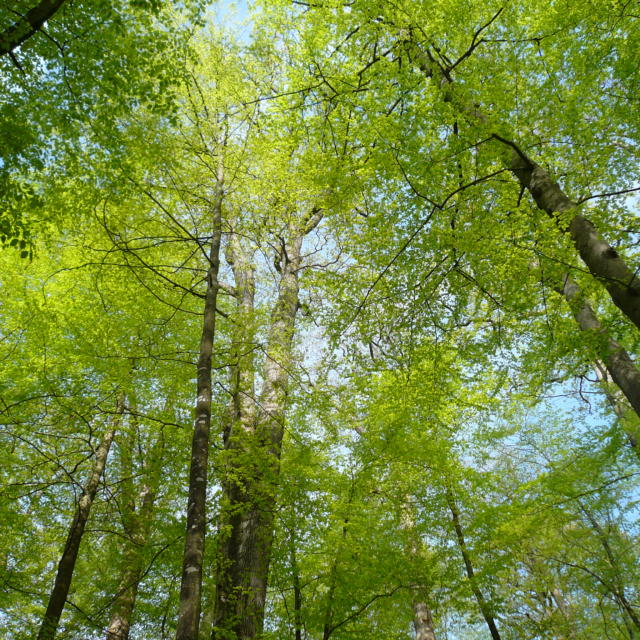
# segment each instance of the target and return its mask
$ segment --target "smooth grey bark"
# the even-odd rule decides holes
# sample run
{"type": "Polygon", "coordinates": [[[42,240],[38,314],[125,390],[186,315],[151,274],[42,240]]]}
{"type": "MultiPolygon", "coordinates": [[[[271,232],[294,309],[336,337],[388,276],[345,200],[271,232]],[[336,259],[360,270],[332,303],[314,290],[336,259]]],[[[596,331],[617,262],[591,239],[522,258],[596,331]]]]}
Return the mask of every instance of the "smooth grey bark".
{"type": "MultiPolygon", "coordinates": [[[[428,592],[424,585],[420,585],[415,591],[412,602],[413,614],[413,622],[415,633],[415,640],[436,640],[435,632],[431,610],[428,601],[428,592]]],[[[408,498],[402,508],[401,519],[401,525],[407,536],[407,542],[405,546],[406,551],[414,561],[417,557],[422,543],[417,534],[416,530],[414,518],[408,498]]]]}
{"type": "Polygon", "coordinates": [[[211,416],[212,388],[211,364],[216,324],[216,309],[219,286],[218,279],[222,230],[222,212],[224,176],[222,165],[219,165],[216,178],[216,197],[213,209],[212,227],[213,231],[208,259],[207,284],[203,314],[203,324],[197,368],[196,416],[193,435],[190,468],[186,531],[176,640],[198,640],[201,608],[202,570],[206,529],[206,497],[211,416]]]}
{"type": "Polygon", "coordinates": [[[613,247],[599,235],[594,225],[578,212],[578,204],[572,201],[542,167],[528,157],[515,142],[499,134],[497,130],[500,126],[491,122],[478,106],[467,103],[466,99],[460,96],[448,70],[440,65],[429,51],[425,52],[408,39],[404,44],[409,53],[425,76],[435,80],[441,89],[444,101],[452,103],[472,124],[479,124],[487,135],[509,148],[512,152],[508,167],[523,188],[529,192],[537,206],[555,220],[559,229],[569,234],[580,256],[593,276],[601,282],[607,290],[613,303],[640,329],[640,279],[613,247]]]}
{"type": "Polygon", "coordinates": [[[164,439],[161,431],[141,469],[142,478],[136,497],[133,485],[134,470],[132,451],[134,445],[132,436],[123,446],[123,497],[121,511],[126,538],[122,546],[119,584],[111,609],[110,621],[106,633],[106,640],[128,640],[140,581],[142,578],[144,566],[144,553],[150,534],[156,495],[160,480],[164,439]]]}
{"type": "Polygon", "coordinates": [[[256,461],[252,455],[253,443],[255,436],[256,400],[253,350],[255,339],[254,333],[255,267],[250,256],[245,253],[237,235],[232,231],[227,248],[227,260],[233,271],[235,283],[236,311],[232,349],[232,364],[229,368],[230,398],[223,435],[223,442],[226,454],[223,460],[222,480],[223,492],[221,503],[216,576],[216,594],[213,613],[212,638],[226,638],[235,633],[234,628],[240,617],[238,595],[243,583],[243,567],[240,556],[242,552],[242,534],[250,525],[249,513],[251,506],[248,478],[252,473],[251,469],[256,461]]]}
{"type": "Polygon", "coordinates": [[[436,640],[431,611],[425,600],[417,599],[413,602],[414,620],[415,640],[436,640]]]}
{"type": "Polygon", "coordinates": [[[223,482],[224,488],[225,533],[220,552],[218,573],[215,624],[212,635],[215,640],[233,637],[243,640],[255,639],[262,633],[267,584],[273,538],[273,522],[280,467],[280,462],[296,317],[299,304],[299,289],[298,274],[302,266],[301,248],[304,238],[321,220],[321,211],[314,208],[301,230],[292,230],[292,237],[282,245],[276,256],[276,266],[280,273],[278,292],[271,317],[263,373],[264,382],[256,404],[254,392],[241,388],[253,382],[239,374],[239,396],[236,406],[237,416],[225,441],[225,447],[230,455],[230,472],[223,482]],[[243,397],[251,401],[252,409],[240,403],[243,397]]]}
{"type": "Polygon", "coordinates": [[[451,514],[457,541],[463,560],[467,576],[473,593],[475,597],[482,615],[488,627],[493,640],[501,640],[491,609],[478,585],[475,573],[462,528],[458,509],[452,492],[448,487],[445,494],[445,498],[451,514]]]}
{"type": "Polygon", "coordinates": [[[124,396],[119,392],[116,401],[116,411],[96,451],[91,469],[78,502],[59,563],[53,588],[50,594],[47,608],[36,640],[52,640],[56,634],[62,612],[66,603],[82,538],[105,466],[107,462],[109,452],[124,410],[124,396]]]}
{"type": "Polygon", "coordinates": [[[593,276],[601,282],[607,290],[613,303],[640,329],[640,281],[635,272],[630,269],[614,248],[603,239],[589,220],[576,212],[578,205],[568,198],[557,183],[553,181],[546,171],[521,153],[514,153],[510,168],[522,186],[528,190],[539,208],[557,220],[561,229],[569,234],[580,256],[593,276]],[[565,223],[558,215],[567,212],[570,219],[565,223]]]}
{"type": "Polygon", "coordinates": [[[40,3],[31,9],[12,25],[0,34],[0,57],[4,55],[11,54],[14,50],[37,32],[44,24],[48,20],[57,12],[65,0],[41,0],[40,3]]]}
{"type": "MultiPolygon", "coordinates": [[[[598,354],[612,379],[626,397],[636,414],[640,417],[640,372],[626,350],[615,340],[608,336],[591,307],[581,294],[580,288],[572,279],[566,276],[562,285],[556,290],[564,296],[571,308],[574,316],[582,331],[593,334],[597,339],[598,354]]],[[[636,443],[636,435],[632,432],[628,433],[631,443],[636,443]]]]}

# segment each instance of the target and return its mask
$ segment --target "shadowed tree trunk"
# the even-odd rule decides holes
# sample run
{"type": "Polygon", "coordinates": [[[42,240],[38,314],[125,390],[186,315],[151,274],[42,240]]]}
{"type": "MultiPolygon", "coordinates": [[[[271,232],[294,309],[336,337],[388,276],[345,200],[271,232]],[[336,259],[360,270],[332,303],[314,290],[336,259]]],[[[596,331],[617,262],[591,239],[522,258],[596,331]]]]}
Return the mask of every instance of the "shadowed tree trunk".
{"type": "Polygon", "coordinates": [[[612,246],[601,237],[592,223],[577,212],[578,205],[570,200],[544,169],[521,153],[514,153],[510,168],[522,186],[529,191],[538,207],[557,220],[560,228],[569,234],[580,256],[591,273],[606,287],[614,304],[640,329],[640,281],[612,246]],[[563,222],[559,216],[564,213],[569,214],[568,223],[563,222]]]}
{"type": "MultiPolygon", "coordinates": [[[[215,622],[212,637],[216,640],[231,638],[250,640],[262,634],[266,593],[273,537],[273,521],[280,466],[280,460],[296,317],[299,304],[298,274],[302,266],[301,250],[304,237],[320,222],[321,212],[314,208],[302,229],[293,231],[291,239],[282,245],[276,256],[276,266],[280,273],[278,292],[271,318],[263,374],[264,380],[256,407],[251,388],[253,381],[238,371],[238,399],[236,403],[236,417],[225,440],[225,448],[228,454],[227,470],[224,481],[222,541],[218,568],[215,622]],[[249,401],[243,406],[243,397],[249,401]]],[[[243,276],[239,281],[238,300],[242,304],[243,276]]],[[[236,253],[231,260],[237,261],[236,253]]]]}
{"type": "Polygon", "coordinates": [[[58,567],[53,588],[50,595],[46,611],[38,635],[38,640],[51,640],[55,637],[62,612],[66,603],[80,546],[85,528],[100,481],[105,468],[109,452],[124,409],[124,397],[122,393],[118,393],[115,413],[96,451],[92,467],[77,505],[58,567]]]}
{"type": "Polygon", "coordinates": [[[290,541],[290,558],[293,582],[294,600],[294,626],[295,640],[302,640],[303,627],[302,610],[302,591],[300,579],[300,574],[296,556],[296,550],[295,546],[296,542],[294,533],[292,531],[290,541]]]}
{"type": "Polygon", "coordinates": [[[216,309],[219,287],[218,278],[222,229],[222,210],[224,173],[221,164],[217,171],[216,198],[213,209],[213,232],[208,260],[207,285],[203,315],[203,326],[197,368],[196,416],[192,441],[186,531],[176,640],[198,640],[201,605],[202,569],[206,528],[206,497],[212,394],[211,365],[216,323],[216,309]]]}
{"type": "Polygon", "coordinates": [[[134,432],[124,445],[126,451],[123,451],[124,494],[121,509],[126,538],[122,546],[120,576],[117,593],[111,609],[111,616],[106,635],[106,640],[124,640],[128,639],[140,581],[142,577],[144,566],[144,553],[148,540],[153,517],[154,504],[160,479],[164,441],[164,433],[160,432],[142,467],[142,477],[137,496],[134,495],[133,478],[136,474],[133,463],[134,432]]]}
{"type": "MultiPolygon", "coordinates": [[[[424,585],[416,585],[412,602],[413,614],[413,622],[415,633],[415,640],[436,640],[435,630],[433,624],[432,613],[428,603],[428,592],[424,585]]],[[[412,565],[417,560],[422,543],[416,530],[415,521],[411,506],[408,497],[402,507],[401,518],[401,526],[407,537],[407,541],[405,545],[405,550],[412,560],[412,565]]]]}
{"type": "Polygon", "coordinates": [[[14,50],[37,32],[59,9],[65,0],[42,0],[39,4],[28,11],[16,22],[0,34],[0,56],[11,54],[14,50]]]}

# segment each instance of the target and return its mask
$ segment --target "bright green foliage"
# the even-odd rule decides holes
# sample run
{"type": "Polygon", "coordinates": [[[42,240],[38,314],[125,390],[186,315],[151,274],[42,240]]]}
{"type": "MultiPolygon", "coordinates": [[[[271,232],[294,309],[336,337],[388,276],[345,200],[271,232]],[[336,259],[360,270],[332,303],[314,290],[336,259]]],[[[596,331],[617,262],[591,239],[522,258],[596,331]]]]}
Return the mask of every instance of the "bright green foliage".
{"type": "MultiPolygon", "coordinates": [[[[639,337],[584,266],[558,217],[539,210],[508,169],[514,146],[548,170],[634,270],[640,263],[636,196],[617,192],[637,188],[639,2],[376,0],[256,3],[247,37],[215,25],[216,5],[205,15],[202,2],[68,2],[44,27],[0,63],[1,204],[0,304],[0,634],[18,639],[35,637],[75,504],[118,393],[126,395],[125,411],[81,548],[59,637],[104,637],[144,484],[157,482],[131,639],[173,638],[180,581],[194,384],[218,171],[224,172],[222,260],[214,361],[214,400],[202,634],[208,640],[215,596],[221,484],[268,468],[259,447],[237,456],[222,447],[229,420],[230,369],[247,366],[258,390],[270,358],[287,364],[289,383],[264,638],[344,640],[413,639],[413,603],[427,603],[439,639],[489,638],[478,592],[504,640],[624,640],[640,633],[638,455],[629,443],[639,424],[614,383],[601,384],[593,371],[611,337],[635,357],[639,337]],[[319,209],[324,218],[304,240],[293,356],[277,349],[265,357],[286,242],[319,209]],[[603,324],[601,331],[581,331],[557,286],[569,272],[603,324]],[[256,272],[255,309],[239,313],[230,247],[233,239],[256,272]],[[452,84],[421,66],[420,51],[430,51],[452,84]],[[470,579],[456,523],[475,574],[470,579]]],[[[0,13],[0,33],[15,18],[0,13]]]]}
{"type": "MultiPolygon", "coordinates": [[[[36,207],[51,200],[49,180],[54,179],[59,183],[88,178],[85,154],[106,154],[112,163],[122,150],[118,137],[120,119],[138,105],[144,105],[163,117],[176,118],[176,90],[183,76],[185,62],[189,57],[189,37],[200,23],[203,4],[200,0],[185,2],[131,1],[110,2],[93,0],[65,2],[44,27],[11,53],[0,58],[0,137],[3,141],[0,157],[0,192],[3,198],[0,213],[0,243],[9,244],[15,237],[22,249],[32,254],[32,236],[34,229],[51,222],[60,222],[62,212],[50,206],[39,212],[36,207]]],[[[35,4],[37,0],[20,0],[0,11],[0,34],[35,4]]],[[[91,180],[101,180],[91,167],[91,180]]]]}

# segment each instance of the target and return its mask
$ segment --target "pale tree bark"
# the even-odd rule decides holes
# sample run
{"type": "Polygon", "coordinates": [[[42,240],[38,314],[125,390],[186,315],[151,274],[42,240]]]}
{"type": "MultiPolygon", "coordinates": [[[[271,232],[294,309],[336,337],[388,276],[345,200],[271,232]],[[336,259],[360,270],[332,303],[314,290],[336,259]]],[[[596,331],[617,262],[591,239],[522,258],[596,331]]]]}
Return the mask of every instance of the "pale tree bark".
{"type": "Polygon", "coordinates": [[[460,517],[453,493],[448,487],[445,494],[445,498],[451,514],[457,541],[460,550],[471,589],[477,602],[482,615],[488,627],[493,640],[501,640],[491,608],[488,603],[479,587],[460,521],[460,517]]]}
{"type": "MultiPolygon", "coordinates": [[[[255,408],[238,406],[238,417],[234,422],[225,444],[233,467],[224,482],[225,533],[219,560],[215,624],[212,636],[215,640],[233,637],[243,640],[255,639],[262,633],[267,584],[273,538],[274,513],[280,468],[280,458],[288,396],[289,374],[292,362],[295,323],[299,302],[298,274],[303,265],[301,250],[304,238],[321,220],[321,212],[315,208],[301,229],[293,231],[288,243],[284,241],[276,256],[276,265],[280,273],[278,293],[272,313],[264,364],[263,385],[255,408]]],[[[240,389],[239,396],[252,398],[247,391],[240,389]]],[[[241,385],[251,385],[251,380],[245,380],[241,385]]]]}
{"type": "MultiPolygon", "coordinates": [[[[413,615],[413,622],[415,633],[415,640],[436,640],[436,637],[432,614],[429,604],[429,597],[427,585],[416,585],[414,588],[414,593],[412,601],[413,615]]],[[[416,531],[415,522],[408,498],[403,505],[401,516],[401,525],[407,536],[407,541],[405,549],[414,564],[418,557],[422,543],[416,531]]]]}
{"type": "Polygon", "coordinates": [[[82,538],[108,457],[110,449],[124,411],[124,396],[120,391],[117,396],[115,413],[95,453],[92,466],[78,502],[59,563],[53,588],[50,595],[47,607],[37,638],[39,640],[52,640],[56,634],[62,612],[66,603],[82,538]]]}
{"type": "Polygon", "coordinates": [[[436,637],[433,623],[431,610],[425,600],[421,599],[414,599],[413,605],[414,617],[415,640],[436,640],[436,637]]]}
{"type": "Polygon", "coordinates": [[[224,435],[224,447],[233,447],[242,443],[229,439],[231,435],[237,436],[238,432],[251,436],[254,432],[256,411],[254,354],[256,350],[255,331],[255,267],[252,257],[244,249],[237,234],[231,233],[227,249],[227,261],[231,267],[234,275],[236,302],[236,313],[232,349],[232,363],[229,368],[230,382],[230,397],[229,416],[224,435]]]}
{"type": "Polygon", "coordinates": [[[212,356],[216,324],[216,310],[219,287],[218,279],[222,230],[222,211],[224,192],[224,172],[220,163],[216,178],[216,197],[213,209],[212,227],[213,231],[208,259],[207,284],[203,314],[203,324],[197,368],[196,416],[193,435],[190,468],[186,531],[176,640],[198,640],[201,606],[202,570],[206,529],[206,497],[212,397],[212,356]]]}
{"type": "Polygon", "coordinates": [[[508,167],[523,188],[529,192],[537,206],[555,220],[559,229],[569,234],[580,256],[593,276],[601,282],[607,290],[613,303],[640,329],[640,279],[611,245],[599,235],[594,225],[578,212],[578,203],[573,202],[543,168],[528,157],[515,142],[501,135],[502,125],[491,121],[478,106],[468,103],[453,81],[449,69],[441,66],[428,50],[424,51],[410,40],[405,42],[407,50],[423,73],[437,82],[441,90],[444,101],[452,103],[472,125],[479,125],[485,135],[510,148],[512,152],[508,167]]]}
{"type": "MultiPolygon", "coordinates": [[[[561,286],[555,290],[562,294],[569,304],[580,329],[584,332],[593,334],[597,341],[598,356],[602,361],[613,381],[623,393],[638,417],[640,417],[640,372],[626,350],[615,340],[609,336],[601,324],[592,308],[582,295],[579,286],[568,275],[561,286]]],[[[627,433],[630,443],[637,449],[637,434],[630,430],[627,433]]],[[[629,427],[628,422],[622,422],[623,427],[629,427]]]]}
{"type": "Polygon", "coordinates": [[[28,11],[12,25],[0,34],[0,57],[7,54],[12,55],[13,51],[42,28],[46,21],[50,19],[61,7],[65,0],[42,0],[37,5],[28,11]]]}
{"type": "Polygon", "coordinates": [[[126,536],[121,551],[121,563],[119,584],[111,610],[111,615],[106,634],[106,640],[128,640],[140,581],[143,574],[145,549],[148,542],[153,517],[154,505],[159,484],[162,465],[162,451],[164,447],[164,434],[160,431],[142,466],[140,486],[136,497],[133,479],[135,472],[133,461],[133,451],[135,434],[132,429],[129,438],[123,444],[123,472],[125,476],[122,481],[124,494],[121,506],[122,518],[126,536]]]}
{"type": "Polygon", "coordinates": [[[254,311],[255,287],[255,267],[250,256],[244,250],[236,233],[232,232],[227,247],[227,260],[233,271],[235,283],[236,309],[232,350],[232,363],[229,368],[230,398],[223,435],[223,443],[227,455],[223,459],[222,481],[223,495],[221,502],[216,578],[216,591],[213,611],[212,638],[224,637],[231,632],[237,619],[237,594],[242,578],[239,557],[241,535],[248,525],[246,515],[250,502],[246,484],[242,474],[251,476],[250,468],[255,462],[251,453],[255,430],[256,404],[253,349],[255,344],[254,311]]]}

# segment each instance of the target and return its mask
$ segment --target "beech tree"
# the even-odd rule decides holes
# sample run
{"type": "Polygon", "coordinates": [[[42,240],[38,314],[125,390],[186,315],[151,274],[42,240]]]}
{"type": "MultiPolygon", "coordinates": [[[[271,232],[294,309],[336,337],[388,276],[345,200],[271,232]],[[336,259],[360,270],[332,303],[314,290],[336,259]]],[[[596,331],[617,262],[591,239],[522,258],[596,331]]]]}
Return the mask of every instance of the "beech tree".
{"type": "Polygon", "coordinates": [[[0,13],[1,131],[5,133],[0,175],[4,196],[1,218],[0,379],[0,630],[6,637],[215,640],[346,640],[354,638],[633,639],[640,633],[638,482],[640,410],[637,184],[638,2],[499,1],[267,1],[241,7],[235,23],[225,2],[25,2],[0,13]]]}

